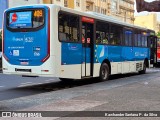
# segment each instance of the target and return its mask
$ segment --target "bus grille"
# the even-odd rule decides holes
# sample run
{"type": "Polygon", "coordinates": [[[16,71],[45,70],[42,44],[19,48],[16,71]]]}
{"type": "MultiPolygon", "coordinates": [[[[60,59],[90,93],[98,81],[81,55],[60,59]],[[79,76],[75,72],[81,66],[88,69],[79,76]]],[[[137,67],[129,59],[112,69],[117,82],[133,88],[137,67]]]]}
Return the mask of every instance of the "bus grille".
{"type": "Polygon", "coordinates": [[[142,63],[136,63],[136,71],[138,71],[142,70],[142,63]]]}

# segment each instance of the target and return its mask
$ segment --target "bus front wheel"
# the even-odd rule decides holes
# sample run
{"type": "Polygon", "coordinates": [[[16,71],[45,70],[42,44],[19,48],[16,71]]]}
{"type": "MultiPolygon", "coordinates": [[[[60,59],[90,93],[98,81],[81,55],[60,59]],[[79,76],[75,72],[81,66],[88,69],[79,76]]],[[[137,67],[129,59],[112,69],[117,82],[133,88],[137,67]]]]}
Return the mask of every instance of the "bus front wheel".
{"type": "Polygon", "coordinates": [[[107,63],[102,63],[100,70],[100,75],[99,76],[101,81],[105,81],[108,80],[109,76],[109,68],[107,63]]]}

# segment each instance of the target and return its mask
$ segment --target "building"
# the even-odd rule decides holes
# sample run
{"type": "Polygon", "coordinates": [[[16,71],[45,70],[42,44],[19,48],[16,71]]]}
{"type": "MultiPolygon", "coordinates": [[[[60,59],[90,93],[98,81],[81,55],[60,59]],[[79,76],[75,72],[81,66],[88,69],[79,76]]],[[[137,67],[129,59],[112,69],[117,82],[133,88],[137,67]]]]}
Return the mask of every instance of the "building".
{"type": "Polygon", "coordinates": [[[144,16],[140,15],[142,16],[136,16],[135,19],[134,24],[137,25],[145,27],[149,29],[155,30],[156,32],[160,31],[160,22],[157,21],[157,14],[155,13],[150,13],[147,15],[142,15],[144,16]]]}
{"type": "Polygon", "coordinates": [[[134,0],[119,0],[118,15],[117,15],[121,20],[126,22],[129,23],[134,24],[134,19],[135,21],[134,14],[134,2],[135,4],[134,0]]]}
{"type": "MultiPolygon", "coordinates": [[[[8,0],[8,3],[9,8],[23,5],[36,4],[44,3],[43,2],[43,0],[8,0]]],[[[6,1],[7,1],[7,0],[6,0],[6,1]]]]}
{"type": "Polygon", "coordinates": [[[86,0],[86,11],[92,11],[103,14],[113,16],[125,22],[127,22],[133,24],[134,22],[134,0],[86,0]]]}
{"type": "Polygon", "coordinates": [[[91,11],[107,15],[113,16],[121,20],[129,23],[134,24],[134,0],[43,0],[43,3],[47,3],[56,4],[67,7],[78,10],[85,12],[86,11],[91,11]]]}
{"type": "Polygon", "coordinates": [[[43,3],[43,0],[0,0],[0,19],[1,17],[0,22],[0,29],[2,29],[2,23],[3,13],[5,9],[13,7],[22,5],[37,4],[43,3]]]}
{"type": "Polygon", "coordinates": [[[6,0],[0,0],[0,31],[2,28],[2,19],[3,21],[2,17],[3,19],[3,14],[4,10],[8,8],[8,1],[6,0]]]}
{"type": "Polygon", "coordinates": [[[121,20],[122,21],[127,22],[133,24],[134,24],[134,0],[8,0],[9,2],[9,7],[20,6],[18,5],[38,4],[42,3],[47,4],[55,4],[59,5],[73,9],[74,9],[85,12],[86,11],[91,11],[107,15],[112,16],[121,20]]]}
{"type": "Polygon", "coordinates": [[[85,5],[86,7],[85,0],[43,0],[43,3],[46,4],[55,4],[59,5],[73,9],[80,10],[78,11],[83,11],[84,12],[86,8],[85,5]]]}

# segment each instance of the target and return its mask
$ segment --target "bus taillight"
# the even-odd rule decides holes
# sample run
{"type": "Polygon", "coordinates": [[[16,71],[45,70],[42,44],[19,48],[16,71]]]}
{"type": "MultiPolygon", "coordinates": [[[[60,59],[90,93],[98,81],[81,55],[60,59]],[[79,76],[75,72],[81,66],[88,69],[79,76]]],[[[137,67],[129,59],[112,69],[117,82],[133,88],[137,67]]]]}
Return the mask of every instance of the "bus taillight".
{"type": "Polygon", "coordinates": [[[50,56],[49,53],[45,58],[41,60],[41,62],[45,62],[50,56]]]}
{"type": "Polygon", "coordinates": [[[49,70],[40,70],[43,72],[49,72],[49,70]]]}

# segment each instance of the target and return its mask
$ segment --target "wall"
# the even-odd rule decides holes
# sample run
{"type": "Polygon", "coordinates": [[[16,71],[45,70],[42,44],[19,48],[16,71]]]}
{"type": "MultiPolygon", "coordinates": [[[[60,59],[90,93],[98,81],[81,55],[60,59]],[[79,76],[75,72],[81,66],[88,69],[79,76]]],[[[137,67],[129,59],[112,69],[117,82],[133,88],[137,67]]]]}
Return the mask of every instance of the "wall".
{"type": "Polygon", "coordinates": [[[157,33],[158,29],[157,23],[158,25],[157,17],[156,13],[152,13],[147,15],[141,16],[136,16],[135,19],[134,24],[137,25],[151,29],[156,31],[157,33]]]}
{"type": "Polygon", "coordinates": [[[8,0],[0,0],[0,29],[2,29],[2,25],[3,15],[4,10],[8,8],[8,0]]]}
{"type": "Polygon", "coordinates": [[[42,3],[41,2],[41,0],[8,0],[9,2],[9,8],[12,7],[14,7],[23,5],[36,4],[42,3]]]}
{"type": "MultiPolygon", "coordinates": [[[[52,0],[52,3],[57,5],[64,6],[64,0],[52,0]]],[[[69,1],[71,0],[67,0],[69,1]]]]}

